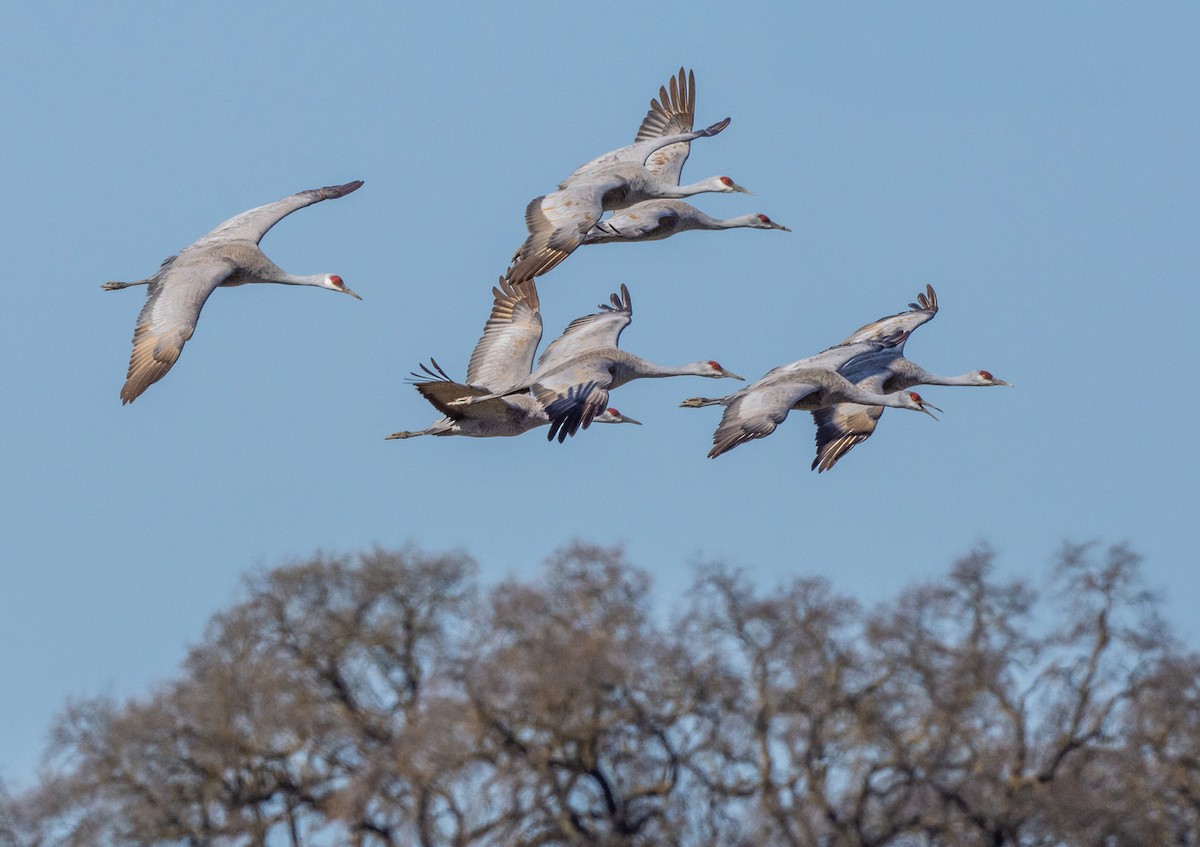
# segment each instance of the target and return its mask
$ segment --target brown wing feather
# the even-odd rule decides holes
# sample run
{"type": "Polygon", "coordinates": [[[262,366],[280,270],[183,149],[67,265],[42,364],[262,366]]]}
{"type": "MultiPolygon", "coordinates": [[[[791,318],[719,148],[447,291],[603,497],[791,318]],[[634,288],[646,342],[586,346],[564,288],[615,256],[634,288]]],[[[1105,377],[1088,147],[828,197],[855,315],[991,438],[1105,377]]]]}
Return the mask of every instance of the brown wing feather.
{"type": "Polygon", "coordinates": [[[137,326],[133,338],[133,347],[126,381],[121,390],[120,395],[123,404],[131,403],[152,384],[164,377],[178,358],[186,341],[190,339],[194,331],[194,327],[180,328],[172,327],[161,333],[154,333],[146,322],[137,326]]]}
{"type": "Polygon", "coordinates": [[[872,435],[884,410],[882,406],[865,406],[858,404],[842,403],[830,408],[814,411],[812,415],[817,427],[816,440],[816,456],[810,468],[822,472],[831,469],[842,456],[872,435]]]}
{"type": "Polygon", "coordinates": [[[192,337],[200,313],[208,297],[236,268],[228,258],[208,256],[206,251],[191,255],[186,251],[172,261],[164,263],[149,284],[147,298],[136,322],[131,356],[126,381],[120,393],[122,404],[131,403],[152,384],[164,376],[177,360],[185,343],[192,337]]]}
{"type": "Polygon", "coordinates": [[[514,284],[501,277],[497,287],[492,288],[493,306],[480,338],[472,352],[468,365],[466,379],[469,384],[486,387],[496,391],[510,387],[528,377],[542,333],[542,324],[539,299],[535,283],[532,279],[514,284]]]}
{"type": "MultiPolygon", "coordinates": [[[[635,143],[643,141],[692,131],[694,124],[695,90],[694,74],[688,70],[686,78],[682,66],[676,77],[671,77],[669,93],[666,87],[660,87],[659,99],[652,99],[649,110],[635,137],[635,143]]],[[[657,150],[648,157],[645,163],[647,169],[659,176],[679,182],[682,169],[690,152],[690,142],[680,142],[657,150]]]]}
{"type": "Polygon", "coordinates": [[[529,235],[513,256],[512,263],[504,277],[512,283],[520,283],[546,273],[558,265],[582,243],[584,237],[599,218],[602,210],[572,198],[565,190],[533,199],[528,205],[525,217],[529,235]]]}
{"type": "Polygon", "coordinates": [[[713,437],[713,446],[708,454],[708,458],[715,458],[743,443],[769,436],[786,417],[787,410],[783,411],[782,416],[777,420],[773,417],[763,417],[750,421],[739,420],[736,408],[727,407],[720,423],[713,437]]]}
{"type": "Polygon", "coordinates": [[[451,381],[430,381],[417,383],[415,387],[427,401],[445,416],[453,418],[460,417],[466,407],[449,405],[453,401],[466,396],[478,396],[488,393],[486,390],[451,381]]]}

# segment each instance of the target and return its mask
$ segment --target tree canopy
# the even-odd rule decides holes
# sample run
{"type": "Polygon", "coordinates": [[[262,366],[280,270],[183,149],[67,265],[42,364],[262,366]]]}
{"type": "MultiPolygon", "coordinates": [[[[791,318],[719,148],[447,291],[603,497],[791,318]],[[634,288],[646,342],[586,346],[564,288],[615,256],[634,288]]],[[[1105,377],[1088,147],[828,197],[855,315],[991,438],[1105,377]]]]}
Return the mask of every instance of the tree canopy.
{"type": "Polygon", "coordinates": [[[1067,545],[1052,573],[1038,583],[998,580],[991,551],[977,548],[944,575],[870,607],[805,576],[765,590],[723,564],[698,568],[689,591],[666,610],[653,605],[650,573],[630,563],[620,548],[577,543],[552,555],[536,576],[483,586],[469,556],[406,549],[314,558],[251,576],[242,602],[216,616],[173,680],[128,703],[101,697],[71,703],[57,719],[43,775],[31,788],[0,793],[0,845],[418,845],[425,847],[592,845],[1009,845],[1200,844],[1200,659],[1180,645],[1156,613],[1157,599],[1140,584],[1138,556],[1124,546],[1067,545]]]}

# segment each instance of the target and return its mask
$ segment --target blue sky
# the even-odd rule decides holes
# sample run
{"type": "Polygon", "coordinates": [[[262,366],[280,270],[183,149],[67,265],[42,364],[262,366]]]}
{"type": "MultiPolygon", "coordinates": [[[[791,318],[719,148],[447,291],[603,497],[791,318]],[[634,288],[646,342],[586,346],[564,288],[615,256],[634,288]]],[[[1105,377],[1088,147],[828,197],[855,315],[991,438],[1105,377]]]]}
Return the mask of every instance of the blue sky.
{"type": "Polygon", "coordinates": [[[222,4],[8,4],[2,9],[5,202],[0,208],[7,287],[0,319],[0,567],[0,779],[21,782],[32,775],[52,716],[70,696],[136,696],[170,675],[211,614],[237,599],[241,574],[311,554],[408,543],[469,551],[490,579],[534,573],[545,555],[573,538],[623,543],[669,598],[699,561],[727,559],[765,583],[813,573],[870,602],[940,572],[979,542],[991,544],[1005,573],[1038,579],[1064,540],[1131,541],[1177,628],[1196,643],[1200,576],[1189,528],[1197,521],[1196,386],[1180,365],[1198,305],[1200,201],[1200,9],[1191,4],[694,4],[674,5],[222,4]],[[691,378],[631,383],[611,399],[644,427],[595,427],[560,447],[536,432],[519,439],[382,439],[437,418],[403,378],[429,355],[460,377],[490,307],[490,290],[524,235],[523,208],[585,160],[631,141],[651,97],[681,64],[696,70],[698,123],[734,118],[721,136],[694,144],[685,180],[726,173],[756,195],[702,195],[695,204],[718,217],[763,211],[794,232],[689,233],[657,244],[584,247],[540,282],[548,337],[628,283],[636,309],[622,346],[662,364],[713,358],[748,378],[831,345],[865,322],[902,309],[927,282],[937,287],[942,311],[907,344],[910,358],[943,374],[986,367],[1016,389],[925,389],[943,420],[890,410],[873,438],[820,477],[811,471],[813,424],[797,413],[770,438],[706,460],[719,409],[679,410],[679,399],[733,386],[691,378]],[[263,239],[266,253],[291,272],[338,272],[365,300],[271,285],[218,290],[175,369],[128,408],[118,401],[143,290],[102,293],[100,282],[148,276],[162,259],[234,214],[299,190],[362,178],[361,191],[293,214],[263,239]]]}

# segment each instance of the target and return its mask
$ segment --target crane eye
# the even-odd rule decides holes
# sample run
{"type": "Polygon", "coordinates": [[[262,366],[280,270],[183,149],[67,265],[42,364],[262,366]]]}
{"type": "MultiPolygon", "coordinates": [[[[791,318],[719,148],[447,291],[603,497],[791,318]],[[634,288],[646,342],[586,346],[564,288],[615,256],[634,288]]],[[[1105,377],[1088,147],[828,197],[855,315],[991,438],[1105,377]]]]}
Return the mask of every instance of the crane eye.
{"type": "Polygon", "coordinates": [[[771,224],[769,217],[763,214],[758,214],[758,218],[764,223],[771,224]]]}
{"type": "Polygon", "coordinates": [[[615,417],[619,417],[620,415],[619,411],[615,408],[610,407],[606,410],[609,415],[615,417]]]}
{"type": "Polygon", "coordinates": [[[336,275],[330,275],[330,282],[339,287],[343,287],[344,283],[340,276],[336,275]]]}
{"type": "Polygon", "coordinates": [[[989,381],[993,381],[994,377],[991,373],[985,370],[981,370],[979,373],[982,378],[989,381]]]}
{"type": "Polygon", "coordinates": [[[710,367],[717,371],[722,369],[718,362],[711,360],[708,363],[710,367]]]}
{"type": "Polygon", "coordinates": [[[726,176],[720,177],[720,182],[727,186],[733,186],[733,180],[726,176]]]}

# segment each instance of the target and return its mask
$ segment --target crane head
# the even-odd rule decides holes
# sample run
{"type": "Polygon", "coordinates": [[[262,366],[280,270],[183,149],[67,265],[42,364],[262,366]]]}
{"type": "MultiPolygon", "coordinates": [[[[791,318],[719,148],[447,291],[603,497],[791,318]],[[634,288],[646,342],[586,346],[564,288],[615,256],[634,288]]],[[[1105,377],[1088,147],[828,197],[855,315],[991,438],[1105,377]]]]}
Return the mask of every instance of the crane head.
{"type": "Polygon", "coordinates": [[[744,382],[744,378],[725,369],[717,362],[712,359],[705,363],[706,369],[701,375],[713,378],[732,378],[744,382]]]}
{"type": "Polygon", "coordinates": [[[789,228],[773,221],[765,214],[758,213],[754,217],[759,222],[753,226],[757,228],[778,229],[787,232],[792,232],[789,228]]]}
{"type": "Polygon", "coordinates": [[[616,408],[610,407],[593,419],[593,423],[627,423],[637,425],[642,425],[640,421],[631,418],[620,413],[616,408]]]}
{"type": "Polygon", "coordinates": [[[986,370],[978,370],[972,375],[979,385],[988,386],[998,385],[1003,386],[1013,387],[1011,383],[995,377],[992,373],[986,370]]]}
{"type": "Polygon", "coordinates": [[[736,192],[752,194],[749,190],[737,184],[729,176],[721,176],[714,179],[714,191],[726,193],[732,193],[736,192]]]}
{"type": "Polygon", "coordinates": [[[929,410],[932,409],[942,413],[941,409],[927,402],[916,392],[907,392],[903,395],[906,401],[904,407],[927,414],[936,420],[938,418],[929,410]]]}
{"type": "Polygon", "coordinates": [[[324,278],[322,286],[334,291],[351,295],[357,299],[362,300],[361,296],[346,286],[341,277],[335,274],[327,274],[324,278]]]}

